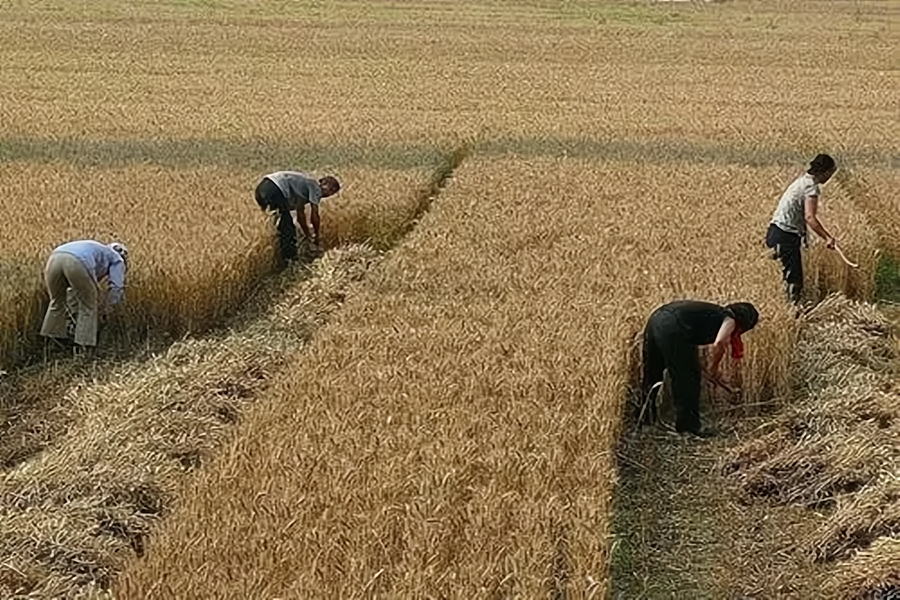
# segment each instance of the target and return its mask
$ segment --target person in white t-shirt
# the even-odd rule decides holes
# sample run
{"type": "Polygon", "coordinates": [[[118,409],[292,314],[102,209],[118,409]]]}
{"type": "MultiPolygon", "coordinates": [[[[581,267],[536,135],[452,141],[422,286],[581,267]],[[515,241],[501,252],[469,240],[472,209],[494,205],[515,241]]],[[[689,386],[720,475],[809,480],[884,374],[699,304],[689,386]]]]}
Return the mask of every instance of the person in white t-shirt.
{"type": "Polygon", "coordinates": [[[783,277],[789,302],[798,303],[802,295],[803,287],[803,277],[801,245],[806,239],[808,227],[824,240],[829,249],[835,249],[835,238],[822,224],[818,217],[818,210],[821,194],[821,187],[833,176],[837,169],[834,159],[826,154],[819,154],[811,162],[807,172],[793,181],[781,197],[766,233],[766,247],[773,249],[773,257],[781,260],[783,271],[783,277]]]}

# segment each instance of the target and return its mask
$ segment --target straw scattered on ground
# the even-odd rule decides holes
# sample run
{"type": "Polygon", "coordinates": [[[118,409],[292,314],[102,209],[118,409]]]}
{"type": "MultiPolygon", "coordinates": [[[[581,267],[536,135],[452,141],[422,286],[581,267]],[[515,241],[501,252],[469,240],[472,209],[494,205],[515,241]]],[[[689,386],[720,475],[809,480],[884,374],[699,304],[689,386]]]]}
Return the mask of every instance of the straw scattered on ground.
{"type": "Polygon", "coordinates": [[[108,585],[112,573],[129,557],[143,554],[147,531],[170,510],[184,474],[200,468],[212,458],[212,451],[234,425],[246,417],[248,406],[279,377],[305,377],[301,367],[285,362],[345,300],[379,255],[366,245],[353,245],[329,252],[305,274],[302,267],[282,275],[280,297],[273,292],[253,299],[258,302],[274,301],[262,317],[212,337],[181,341],[149,361],[118,365],[83,365],[76,381],[42,404],[45,411],[17,414],[26,422],[13,440],[4,434],[4,454],[9,458],[19,452],[41,451],[0,474],[0,595],[6,599],[34,593],[42,597],[74,597],[108,585]],[[59,437],[47,434],[56,427],[59,437]]]}
{"type": "Polygon", "coordinates": [[[898,364],[897,343],[892,324],[874,304],[854,302],[838,294],[829,296],[804,317],[802,331],[796,347],[794,369],[796,396],[753,440],[737,446],[727,455],[725,468],[747,502],[771,502],[794,505],[816,514],[817,527],[797,540],[802,552],[831,570],[830,587],[836,598],[873,598],[874,589],[895,579],[897,554],[891,555],[892,538],[900,529],[900,491],[896,466],[900,452],[898,364]],[[892,567],[885,566],[893,558],[892,567]]]}

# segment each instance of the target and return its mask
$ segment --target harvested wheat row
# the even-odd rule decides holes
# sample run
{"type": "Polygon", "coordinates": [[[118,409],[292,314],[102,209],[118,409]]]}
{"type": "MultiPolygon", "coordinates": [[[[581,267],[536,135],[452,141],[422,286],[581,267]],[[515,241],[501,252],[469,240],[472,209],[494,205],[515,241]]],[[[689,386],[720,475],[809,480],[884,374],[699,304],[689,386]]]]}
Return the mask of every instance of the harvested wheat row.
{"type": "MultiPolygon", "coordinates": [[[[313,265],[310,276],[297,285],[297,273],[283,275],[283,296],[257,298],[273,304],[260,319],[219,336],[176,343],[165,353],[145,363],[123,364],[95,383],[90,373],[76,381],[61,398],[45,398],[46,410],[31,423],[65,422],[66,430],[53,439],[49,448],[0,474],[0,597],[32,593],[44,597],[87,597],[96,586],[105,587],[127,558],[144,553],[144,541],[151,527],[170,510],[186,472],[193,471],[210,460],[212,451],[281,368],[293,369],[284,362],[341,303],[379,255],[365,244],[331,251],[313,265]]],[[[20,433],[22,448],[28,448],[32,428],[24,427],[20,433]]]]}
{"type": "Polygon", "coordinates": [[[895,506],[897,472],[894,466],[900,456],[896,376],[897,355],[890,324],[874,305],[855,302],[840,294],[832,294],[805,316],[795,355],[795,380],[799,396],[771,423],[770,430],[760,438],[737,447],[726,460],[734,478],[745,494],[785,503],[798,503],[814,506],[835,503],[837,507],[808,543],[817,560],[833,560],[847,557],[854,550],[868,546],[876,538],[894,531],[900,521],[895,506]]]}
{"type": "MultiPolygon", "coordinates": [[[[835,511],[816,533],[811,545],[815,558],[820,561],[844,561],[850,559],[861,549],[865,549],[881,538],[892,538],[900,529],[900,485],[898,485],[896,469],[892,467],[897,458],[897,450],[893,447],[893,451],[879,467],[877,476],[871,483],[857,493],[840,500],[835,511]]],[[[841,570],[847,565],[839,564],[837,571],[841,570]]]]}
{"type": "Polygon", "coordinates": [[[828,582],[828,589],[834,597],[849,600],[893,600],[900,592],[900,540],[895,537],[883,537],[878,539],[867,549],[858,553],[846,562],[839,565],[828,582]]]}
{"type": "MultiPolygon", "coordinates": [[[[95,237],[102,241],[123,240],[131,253],[131,267],[127,280],[127,300],[114,326],[115,335],[136,344],[141,332],[179,334],[202,331],[221,323],[238,309],[274,262],[273,231],[254,200],[254,185],[263,173],[217,168],[170,170],[148,167],[110,169],[20,164],[3,169],[3,181],[16,182],[9,192],[12,197],[45,199],[39,203],[26,203],[0,226],[0,234],[11,241],[4,246],[3,264],[16,267],[0,284],[0,352],[9,360],[24,352],[23,341],[35,339],[47,300],[42,288],[42,269],[49,252],[57,245],[76,238],[95,237]],[[28,236],[18,235],[48,212],[58,216],[50,226],[28,236]]],[[[322,203],[323,242],[328,245],[386,238],[416,212],[418,200],[412,191],[425,177],[424,168],[395,171],[372,169],[342,169],[338,174],[346,180],[341,194],[322,203]],[[370,189],[385,189],[389,192],[373,198],[370,189]]]]}

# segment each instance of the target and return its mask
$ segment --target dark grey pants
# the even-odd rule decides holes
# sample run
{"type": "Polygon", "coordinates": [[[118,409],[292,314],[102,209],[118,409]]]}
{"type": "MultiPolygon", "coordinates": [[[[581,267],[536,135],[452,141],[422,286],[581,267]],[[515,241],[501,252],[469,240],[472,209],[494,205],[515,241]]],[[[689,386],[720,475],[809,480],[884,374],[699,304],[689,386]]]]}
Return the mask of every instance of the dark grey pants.
{"type": "Polygon", "coordinates": [[[290,211],[287,207],[287,200],[277,185],[268,178],[264,178],[257,187],[255,193],[257,203],[264,209],[275,211],[277,221],[276,226],[279,239],[279,258],[281,262],[298,259],[297,238],[297,231],[290,211]]]}
{"type": "Polygon", "coordinates": [[[801,250],[802,239],[799,235],[782,230],[774,224],[770,224],[766,234],[766,246],[776,251],[776,255],[781,261],[783,269],[783,278],[787,291],[789,301],[798,303],[801,298],[803,289],[803,270],[801,250]]]}

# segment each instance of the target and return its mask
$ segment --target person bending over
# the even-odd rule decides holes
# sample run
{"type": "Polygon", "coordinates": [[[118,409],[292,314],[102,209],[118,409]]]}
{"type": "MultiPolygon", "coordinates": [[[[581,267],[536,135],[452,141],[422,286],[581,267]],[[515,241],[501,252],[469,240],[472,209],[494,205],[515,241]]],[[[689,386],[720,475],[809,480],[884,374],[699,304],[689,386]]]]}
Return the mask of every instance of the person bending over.
{"type": "Polygon", "coordinates": [[[107,245],[93,240],[79,240],[63,244],[54,249],[47,260],[44,271],[44,278],[50,301],[40,332],[42,336],[54,339],[68,339],[68,310],[75,318],[74,343],[82,347],[96,347],[99,322],[105,321],[111,307],[124,300],[125,277],[128,263],[128,249],[118,241],[107,245]],[[99,284],[105,279],[108,283],[107,302],[99,302],[99,284]]]}
{"type": "Polygon", "coordinates": [[[671,380],[676,419],[676,431],[702,437],[709,437],[715,433],[701,427],[699,408],[702,369],[699,358],[699,347],[713,345],[712,361],[706,375],[714,381],[721,382],[719,371],[721,362],[727,348],[731,347],[732,357],[738,360],[743,356],[742,334],[753,329],[758,321],[758,311],[751,303],[741,302],[722,306],[709,302],[694,300],[678,300],[659,307],[649,316],[643,335],[643,369],[642,398],[652,407],[644,423],[655,419],[656,397],[663,381],[664,371],[668,370],[671,380]]]}
{"type": "Polygon", "coordinates": [[[312,243],[317,246],[320,244],[320,224],[319,207],[321,200],[337,193],[341,187],[337,179],[331,176],[322,177],[318,181],[305,173],[296,171],[277,171],[264,176],[257,186],[255,193],[256,201],[262,210],[269,210],[277,213],[277,228],[279,239],[280,258],[285,261],[298,259],[297,238],[293,215],[294,213],[306,240],[310,240],[310,228],[306,216],[306,206],[310,206],[310,222],[312,226],[312,243]]]}

